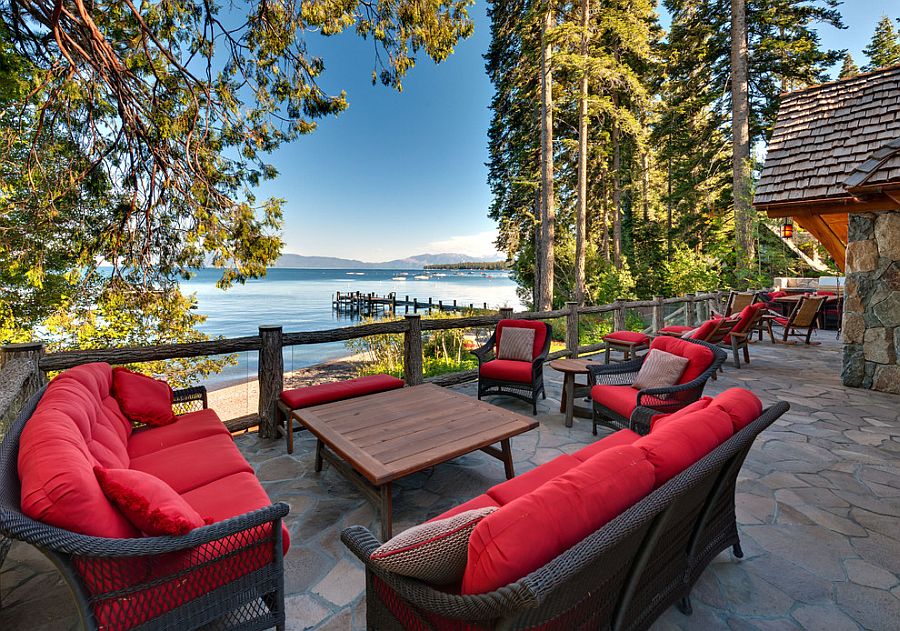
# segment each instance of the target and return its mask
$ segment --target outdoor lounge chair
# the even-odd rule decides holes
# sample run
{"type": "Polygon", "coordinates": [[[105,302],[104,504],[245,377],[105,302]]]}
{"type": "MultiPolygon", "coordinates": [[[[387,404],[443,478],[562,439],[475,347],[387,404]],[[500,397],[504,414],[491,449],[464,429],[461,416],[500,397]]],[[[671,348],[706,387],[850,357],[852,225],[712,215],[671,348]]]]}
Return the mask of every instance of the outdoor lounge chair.
{"type": "Polygon", "coordinates": [[[739,313],[745,308],[756,302],[757,298],[757,293],[753,292],[744,292],[730,291],[726,303],[725,308],[723,313],[719,313],[713,312],[713,315],[723,317],[729,317],[739,313]]]}
{"type": "Polygon", "coordinates": [[[820,342],[811,342],[811,335],[817,327],[828,296],[803,296],[791,313],[789,317],[784,317],[777,315],[771,315],[767,321],[770,338],[773,343],[794,343],[789,341],[790,337],[804,338],[805,345],[818,344],[820,342]],[[777,340],[773,329],[776,325],[782,328],[782,333],[777,340]]]}
{"type": "Polygon", "coordinates": [[[549,352],[552,328],[549,324],[539,321],[506,319],[499,322],[494,332],[484,346],[473,351],[478,360],[478,400],[486,395],[501,394],[515,397],[533,404],[533,415],[537,414],[537,399],[539,394],[546,398],[543,380],[543,364],[549,352]],[[498,358],[503,330],[517,328],[533,329],[535,333],[530,361],[498,358]]]}
{"type": "Polygon", "coordinates": [[[616,365],[589,365],[593,406],[592,426],[594,435],[597,435],[597,425],[602,424],[618,429],[626,428],[634,429],[630,421],[633,412],[639,405],[664,413],[675,412],[700,398],[706,383],[728,356],[719,348],[701,341],[660,336],[654,339],[650,347],[651,351],[655,349],[688,358],[689,362],[677,383],[673,386],[639,390],[632,386],[645,360],[647,355],[616,365]]]}
{"type": "Polygon", "coordinates": [[[766,312],[765,303],[753,303],[746,307],[736,316],[731,316],[735,323],[732,329],[719,343],[720,347],[731,349],[733,353],[733,360],[736,368],[741,368],[740,355],[741,351],[745,362],[750,364],[749,345],[754,331],[759,328],[763,317],[766,312]]]}

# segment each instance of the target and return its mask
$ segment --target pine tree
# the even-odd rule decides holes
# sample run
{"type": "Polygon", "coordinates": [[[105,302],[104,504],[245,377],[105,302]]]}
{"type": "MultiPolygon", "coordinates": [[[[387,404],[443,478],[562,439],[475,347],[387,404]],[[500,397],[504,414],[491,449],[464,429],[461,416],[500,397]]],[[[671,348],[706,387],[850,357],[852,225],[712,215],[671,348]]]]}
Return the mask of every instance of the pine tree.
{"type": "Polygon", "coordinates": [[[731,0],[731,70],[732,122],[732,182],[734,213],[736,265],[738,270],[749,269],[755,256],[755,242],[753,236],[754,211],[751,206],[751,173],[750,154],[748,48],[747,14],[745,0],[731,0]]]}
{"type": "Polygon", "coordinates": [[[900,37],[892,22],[887,16],[883,15],[876,26],[874,33],[870,42],[863,51],[870,61],[864,69],[869,71],[894,65],[900,64],[900,37]]]}
{"type": "Polygon", "coordinates": [[[554,107],[553,90],[553,47],[552,34],[555,24],[555,12],[552,4],[553,0],[549,0],[550,6],[544,7],[542,39],[541,80],[541,183],[540,230],[538,267],[538,310],[551,310],[554,294],[554,251],[556,212],[555,206],[556,202],[554,190],[554,148],[553,111],[554,107]]]}
{"type": "Polygon", "coordinates": [[[853,59],[851,54],[848,51],[844,56],[841,68],[839,72],[838,79],[846,79],[855,76],[860,72],[859,68],[853,59]]]}

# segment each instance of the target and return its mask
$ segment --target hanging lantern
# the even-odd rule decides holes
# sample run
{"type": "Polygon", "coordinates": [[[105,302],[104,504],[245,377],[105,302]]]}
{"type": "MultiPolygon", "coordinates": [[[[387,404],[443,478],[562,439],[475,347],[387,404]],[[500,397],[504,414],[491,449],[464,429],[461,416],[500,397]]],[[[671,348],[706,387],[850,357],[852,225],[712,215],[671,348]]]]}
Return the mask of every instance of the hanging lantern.
{"type": "Polygon", "coordinates": [[[782,237],[785,239],[791,239],[793,235],[793,224],[791,218],[787,218],[785,222],[782,227],[782,237]]]}

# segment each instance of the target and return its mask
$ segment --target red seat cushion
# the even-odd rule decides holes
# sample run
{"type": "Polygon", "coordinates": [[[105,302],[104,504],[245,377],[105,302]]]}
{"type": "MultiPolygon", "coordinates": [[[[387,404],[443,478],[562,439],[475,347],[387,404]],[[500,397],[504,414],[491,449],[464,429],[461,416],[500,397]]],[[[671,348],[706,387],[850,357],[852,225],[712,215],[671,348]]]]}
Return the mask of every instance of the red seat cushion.
{"type": "Polygon", "coordinates": [[[629,429],[622,429],[611,434],[581,449],[573,454],[573,457],[583,462],[596,455],[602,452],[615,447],[630,445],[642,436],[629,429]]]}
{"type": "Polygon", "coordinates": [[[461,594],[472,594],[489,592],[519,579],[542,566],[583,539],[646,495],[653,487],[654,469],[640,450],[630,445],[605,451],[495,511],[476,526],[469,540],[468,562],[461,586],[461,594]]]}
{"type": "Polygon", "coordinates": [[[673,333],[683,334],[696,328],[696,327],[681,325],[668,325],[659,330],[660,332],[673,333]]]}
{"type": "Polygon", "coordinates": [[[533,358],[538,356],[542,352],[547,336],[547,325],[542,321],[523,320],[505,319],[499,321],[497,325],[496,332],[495,346],[494,350],[496,355],[499,349],[499,343],[502,336],[502,332],[505,327],[534,329],[535,333],[533,347],[533,358]]]}
{"type": "Polygon", "coordinates": [[[607,334],[602,338],[606,341],[618,341],[631,343],[646,344],[650,342],[650,337],[644,333],[629,331],[617,331],[607,334]]]}
{"type": "Polygon", "coordinates": [[[320,384],[283,391],[280,396],[281,401],[292,410],[314,406],[400,388],[405,385],[403,380],[384,374],[376,374],[337,382],[320,384]]]}
{"type": "Polygon", "coordinates": [[[655,468],[657,488],[707,454],[732,435],[732,425],[730,417],[723,410],[707,408],[679,418],[665,424],[635,442],[633,446],[642,450],[655,468]]]}
{"type": "Polygon", "coordinates": [[[131,468],[149,473],[161,479],[171,486],[177,493],[182,494],[232,474],[243,472],[252,473],[252,469],[240,453],[229,435],[213,435],[193,441],[175,445],[131,460],[131,468]]]}
{"type": "Polygon", "coordinates": [[[209,408],[177,416],[175,423],[159,427],[153,427],[143,430],[134,432],[128,440],[127,448],[130,458],[137,458],[169,447],[219,434],[229,435],[228,430],[213,410],[209,408]]]}
{"type": "Polygon", "coordinates": [[[702,397],[702,398],[675,412],[667,414],[661,414],[653,416],[651,420],[651,431],[653,431],[669,422],[677,419],[690,413],[705,409],[709,406],[713,399],[710,397],[702,397]]]}
{"type": "Polygon", "coordinates": [[[782,291],[773,291],[768,294],[769,298],[772,299],[779,298],[788,295],[788,292],[782,291]]]}
{"type": "Polygon", "coordinates": [[[480,508],[493,507],[498,507],[499,505],[495,500],[485,493],[476,497],[445,512],[428,521],[433,521],[446,518],[451,517],[466,511],[480,508]]]}
{"type": "Polygon", "coordinates": [[[706,341],[714,331],[718,328],[721,318],[713,318],[702,323],[690,337],[697,340],[706,341]]]}
{"type": "Polygon", "coordinates": [[[562,455],[533,469],[495,486],[488,490],[487,494],[502,506],[534,490],[546,482],[576,466],[580,465],[581,461],[569,455],[562,455]]]}
{"type": "Polygon", "coordinates": [[[591,388],[591,396],[592,400],[606,407],[627,419],[630,418],[631,414],[637,406],[637,398],[639,391],[627,385],[597,385],[591,388]]]}
{"type": "Polygon", "coordinates": [[[782,326],[787,326],[789,320],[787,317],[779,316],[773,316],[772,319],[773,321],[782,326]]]}
{"type": "Polygon", "coordinates": [[[759,417],[762,413],[762,403],[758,397],[748,390],[740,388],[732,388],[723,392],[711,400],[710,407],[720,409],[727,413],[731,418],[734,432],[738,431],[759,417]]]}
{"type": "Polygon", "coordinates": [[[532,379],[532,363],[519,361],[494,359],[481,365],[479,375],[484,378],[522,383],[531,383],[532,379]]]}
{"type": "Polygon", "coordinates": [[[126,417],[135,422],[156,426],[166,425],[175,422],[175,416],[172,409],[173,393],[168,383],[153,378],[142,374],[133,372],[121,367],[113,368],[113,385],[112,392],[126,417]]]}
{"type": "Polygon", "coordinates": [[[205,525],[204,519],[179,495],[172,488],[156,477],[139,471],[128,469],[108,469],[98,466],[93,470],[105,494],[140,531],[149,536],[177,536],[186,534],[193,529],[205,525]]]}
{"type": "MultiPolygon", "coordinates": [[[[745,333],[751,322],[759,310],[766,308],[766,303],[759,302],[747,306],[738,314],[736,325],[732,328],[732,332],[737,333],[745,333]]],[[[731,335],[729,334],[721,341],[726,344],[731,344],[731,335]]]]}
{"type": "Polygon", "coordinates": [[[686,358],[690,361],[676,383],[680,385],[692,381],[701,375],[712,364],[715,357],[713,351],[707,347],[680,339],[665,336],[661,336],[654,339],[650,348],[660,350],[686,358]]]}

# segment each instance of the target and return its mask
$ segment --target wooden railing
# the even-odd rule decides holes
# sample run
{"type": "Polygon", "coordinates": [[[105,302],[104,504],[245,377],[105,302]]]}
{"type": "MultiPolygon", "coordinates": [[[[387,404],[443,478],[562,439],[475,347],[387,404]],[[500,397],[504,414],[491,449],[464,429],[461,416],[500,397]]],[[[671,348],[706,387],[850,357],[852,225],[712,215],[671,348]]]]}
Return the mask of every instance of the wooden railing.
{"type": "MultiPolygon", "coordinates": [[[[407,315],[401,320],[384,321],[319,331],[285,333],[279,325],[261,325],[258,335],[180,344],[140,347],[63,351],[45,354],[42,343],[5,346],[0,361],[4,371],[0,378],[0,404],[9,400],[8,408],[21,399],[23,392],[32,392],[46,381],[46,373],[92,362],[122,364],[253,351],[259,352],[258,372],[259,386],[258,421],[261,437],[274,437],[276,406],[283,385],[284,367],[282,350],[286,346],[305,345],[338,342],[384,334],[402,334],[404,338],[404,379],[410,386],[424,382],[422,332],[466,328],[491,327],[504,318],[535,320],[566,319],[565,349],[552,353],[551,358],[566,356],[574,357],[603,349],[603,344],[580,345],[579,334],[579,317],[612,313],[614,330],[625,329],[628,309],[649,310],[650,324],[645,331],[657,331],[676,316],[688,325],[698,324],[698,306],[707,305],[707,312],[720,307],[727,290],[671,298],[658,297],[652,300],[636,301],[617,300],[608,304],[579,307],[577,303],[569,302],[564,309],[540,312],[513,313],[512,309],[500,309],[497,314],[440,319],[421,319],[420,315],[407,315]],[[12,388],[19,380],[4,379],[7,367],[11,365],[26,373],[19,386],[12,388]],[[674,313],[665,315],[666,305],[680,305],[674,313]]],[[[449,385],[477,378],[476,370],[432,377],[427,381],[443,385],[449,385]]],[[[0,419],[5,410],[0,406],[0,419]]]]}

